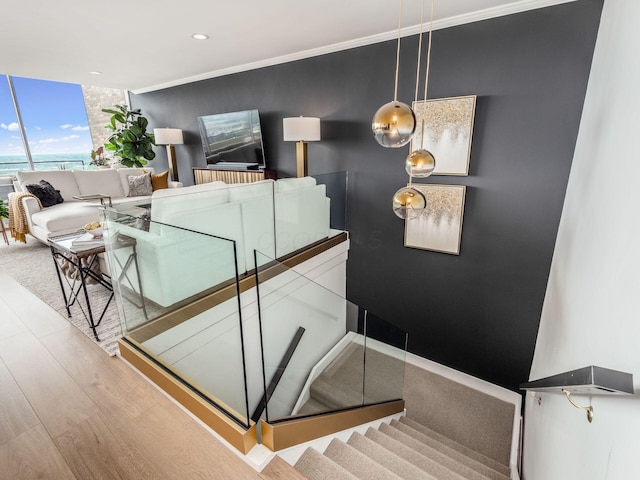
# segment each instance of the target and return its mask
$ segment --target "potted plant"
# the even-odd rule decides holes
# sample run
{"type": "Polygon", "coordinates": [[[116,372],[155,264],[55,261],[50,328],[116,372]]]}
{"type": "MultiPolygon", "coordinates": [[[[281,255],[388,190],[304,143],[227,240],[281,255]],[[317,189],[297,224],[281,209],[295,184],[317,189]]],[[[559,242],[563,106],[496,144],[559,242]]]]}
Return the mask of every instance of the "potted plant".
{"type": "Polygon", "coordinates": [[[0,219],[7,218],[9,217],[9,213],[8,206],[6,205],[2,199],[0,199],[0,219]]]}
{"type": "Polygon", "coordinates": [[[100,168],[108,168],[107,160],[104,155],[104,147],[101,146],[96,149],[91,151],[91,159],[90,165],[94,165],[100,168]]]}
{"type": "Polygon", "coordinates": [[[155,140],[153,134],[146,131],[148,125],[148,121],[141,113],[140,109],[129,110],[128,106],[122,105],[115,105],[113,109],[102,109],[103,112],[111,114],[110,123],[105,127],[113,132],[107,140],[104,147],[115,155],[120,158],[120,163],[127,167],[142,167],[155,158],[155,153],[152,148],[155,144],[155,140]]]}

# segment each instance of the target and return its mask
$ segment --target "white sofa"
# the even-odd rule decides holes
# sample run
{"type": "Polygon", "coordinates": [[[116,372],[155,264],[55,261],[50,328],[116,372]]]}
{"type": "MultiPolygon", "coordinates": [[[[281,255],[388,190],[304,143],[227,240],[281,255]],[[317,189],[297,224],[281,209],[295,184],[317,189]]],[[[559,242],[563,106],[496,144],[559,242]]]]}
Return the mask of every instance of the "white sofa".
{"type": "MultiPolygon", "coordinates": [[[[36,199],[26,196],[22,201],[26,214],[30,234],[45,244],[49,237],[73,232],[90,222],[100,220],[99,202],[77,200],[72,197],[81,195],[102,194],[110,196],[114,204],[133,202],[142,203],[151,201],[151,196],[141,196],[129,197],[129,185],[128,176],[137,176],[147,172],[154,173],[152,168],[141,169],[137,168],[121,168],[117,169],[103,169],[91,171],[58,170],[50,171],[29,171],[17,172],[14,187],[17,192],[27,192],[26,185],[37,184],[42,180],[49,182],[55,189],[59,190],[64,202],[45,208],[40,208],[36,199]]],[[[169,187],[179,187],[183,185],[178,182],[169,182],[169,187]]]]}
{"type": "MultiPolygon", "coordinates": [[[[265,255],[259,261],[281,257],[330,236],[330,200],[323,185],[317,185],[315,179],[306,177],[299,179],[268,180],[250,184],[227,185],[222,182],[215,182],[172,190],[157,191],[153,193],[151,205],[151,222],[148,232],[127,224],[126,218],[107,222],[107,231],[110,238],[116,231],[136,240],[137,263],[144,297],[164,307],[173,305],[234,277],[237,263],[237,272],[241,275],[255,267],[254,249],[265,255]]],[[[109,265],[114,277],[120,276],[119,265],[124,265],[130,253],[128,249],[108,250],[109,265]]],[[[137,285],[136,273],[129,270],[128,274],[133,286],[137,285]]]]}

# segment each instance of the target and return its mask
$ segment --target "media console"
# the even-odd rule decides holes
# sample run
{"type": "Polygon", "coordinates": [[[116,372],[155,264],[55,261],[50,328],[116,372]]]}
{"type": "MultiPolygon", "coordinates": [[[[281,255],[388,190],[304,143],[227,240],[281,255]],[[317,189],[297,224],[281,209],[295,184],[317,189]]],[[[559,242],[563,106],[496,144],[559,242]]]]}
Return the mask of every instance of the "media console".
{"type": "Polygon", "coordinates": [[[271,170],[256,170],[234,169],[219,169],[203,168],[193,167],[194,184],[199,184],[208,183],[216,181],[222,181],[229,184],[236,183],[250,183],[260,181],[267,179],[276,179],[275,171],[271,170]]]}

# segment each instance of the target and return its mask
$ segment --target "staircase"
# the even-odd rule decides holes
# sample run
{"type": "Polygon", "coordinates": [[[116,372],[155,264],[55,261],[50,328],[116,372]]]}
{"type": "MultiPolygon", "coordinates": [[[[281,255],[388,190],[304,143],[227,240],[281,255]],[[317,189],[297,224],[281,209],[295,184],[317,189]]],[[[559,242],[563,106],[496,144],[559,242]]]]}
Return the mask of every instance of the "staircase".
{"type": "Polygon", "coordinates": [[[421,480],[509,480],[510,469],[499,462],[458,443],[406,417],[401,417],[399,421],[393,419],[390,424],[382,423],[378,429],[369,428],[365,434],[353,433],[346,443],[337,439],[333,439],[323,454],[312,448],[308,448],[296,463],[295,468],[310,480],[349,480],[354,479],[377,480],[421,480]]]}
{"type": "Polygon", "coordinates": [[[365,404],[374,404],[397,399],[402,397],[404,364],[403,360],[387,355],[371,348],[366,349],[366,372],[364,368],[365,350],[362,344],[351,342],[344,349],[311,384],[309,391],[309,398],[296,413],[304,415],[325,412],[365,404]]]}

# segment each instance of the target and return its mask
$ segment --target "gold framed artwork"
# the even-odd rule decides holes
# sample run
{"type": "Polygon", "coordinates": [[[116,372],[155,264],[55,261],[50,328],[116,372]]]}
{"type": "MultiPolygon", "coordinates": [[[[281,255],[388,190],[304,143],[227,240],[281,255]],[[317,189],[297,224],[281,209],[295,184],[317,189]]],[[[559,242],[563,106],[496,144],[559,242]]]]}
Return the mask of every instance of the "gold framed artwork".
{"type": "Polygon", "coordinates": [[[423,148],[432,153],[437,161],[433,175],[443,175],[464,176],[468,175],[476,103],[477,95],[454,97],[413,102],[413,107],[416,117],[416,130],[411,142],[411,151],[423,148]],[[424,143],[421,142],[424,135],[424,143]]]}
{"type": "Polygon", "coordinates": [[[408,247],[445,253],[459,255],[460,248],[466,189],[466,185],[415,184],[411,186],[423,193],[426,199],[426,209],[418,218],[405,220],[405,236],[404,245],[408,247]]]}

